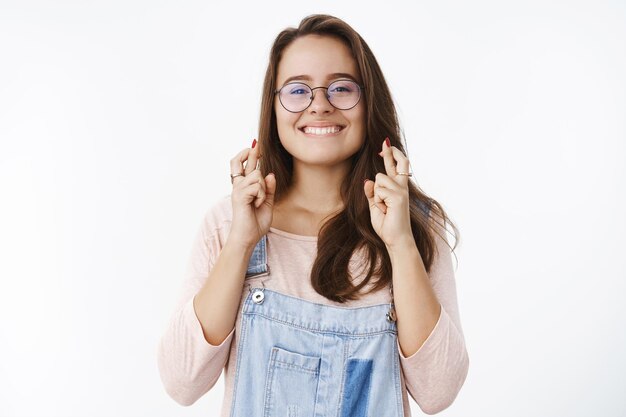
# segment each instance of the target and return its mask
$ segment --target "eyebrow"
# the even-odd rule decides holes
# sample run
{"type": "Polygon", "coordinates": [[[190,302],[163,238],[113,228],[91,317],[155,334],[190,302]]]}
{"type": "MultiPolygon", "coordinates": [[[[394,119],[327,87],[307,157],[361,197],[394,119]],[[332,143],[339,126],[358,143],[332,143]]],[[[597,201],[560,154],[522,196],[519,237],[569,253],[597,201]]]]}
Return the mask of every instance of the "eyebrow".
{"type": "MultiPolygon", "coordinates": [[[[327,80],[331,79],[342,78],[347,78],[351,79],[356,82],[357,82],[356,78],[352,75],[348,73],[344,73],[338,72],[340,73],[334,73],[330,74],[327,76],[327,80]]],[[[304,75],[298,75],[289,77],[283,82],[283,86],[284,85],[294,80],[303,80],[312,81],[312,77],[308,75],[302,74],[304,75]]]]}

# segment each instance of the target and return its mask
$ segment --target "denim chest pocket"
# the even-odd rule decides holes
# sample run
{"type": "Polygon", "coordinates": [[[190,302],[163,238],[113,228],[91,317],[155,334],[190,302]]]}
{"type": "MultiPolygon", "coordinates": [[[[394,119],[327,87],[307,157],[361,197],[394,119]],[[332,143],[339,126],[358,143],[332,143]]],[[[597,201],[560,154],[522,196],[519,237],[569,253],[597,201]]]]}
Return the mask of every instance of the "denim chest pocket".
{"type": "Polygon", "coordinates": [[[268,364],[265,385],[265,394],[264,417],[271,417],[312,417],[315,412],[315,404],[319,379],[319,373],[321,357],[310,356],[286,350],[277,346],[273,346],[268,364]]]}
{"type": "Polygon", "coordinates": [[[245,278],[248,279],[269,275],[269,266],[267,262],[267,250],[266,252],[267,238],[265,234],[255,246],[247,267],[245,278]]]}

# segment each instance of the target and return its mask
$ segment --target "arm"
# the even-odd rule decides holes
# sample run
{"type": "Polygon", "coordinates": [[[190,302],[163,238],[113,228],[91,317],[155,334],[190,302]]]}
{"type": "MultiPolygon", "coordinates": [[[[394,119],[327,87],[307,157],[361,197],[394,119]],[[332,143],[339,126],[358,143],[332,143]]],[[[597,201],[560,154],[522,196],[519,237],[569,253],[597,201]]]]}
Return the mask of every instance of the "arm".
{"type": "Polygon", "coordinates": [[[436,235],[437,255],[431,269],[430,274],[426,273],[422,260],[414,241],[390,251],[393,273],[394,301],[397,315],[398,335],[398,350],[408,392],[426,414],[435,414],[450,406],[458,394],[467,376],[469,363],[458,310],[455,281],[450,249],[440,237],[436,235]]]}
{"type": "Polygon", "coordinates": [[[209,227],[210,222],[206,215],[203,225],[196,236],[187,268],[186,277],[178,305],[159,343],[157,356],[160,375],[166,391],[173,399],[182,405],[191,405],[212,388],[218,379],[228,358],[247,265],[252,249],[244,250],[227,243],[222,248],[215,228],[209,227]]]}
{"type": "Polygon", "coordinates": [[[434,237],[437,251],[431,270],[427,273],[411,232],[408,179],[410,175],[410,164],[406,155],[386,138],[382,145],[381,155],[384,160],[386,174],[377,173],[375,182],[365,180],[364,191],[370,206],[370,214],[373,228],[385,243],[392,265],[392,282],[394,290],[398,333],[398,350],[407,390],[425,413],[433,414],[445,409],[453,402],[465,380],[468,371],[469,363],[458,312],[455,284],[451,261],[451,253],[445,241],[445,229],[434,222],[433,215],[428,217],[437,232],[434,237]]]}

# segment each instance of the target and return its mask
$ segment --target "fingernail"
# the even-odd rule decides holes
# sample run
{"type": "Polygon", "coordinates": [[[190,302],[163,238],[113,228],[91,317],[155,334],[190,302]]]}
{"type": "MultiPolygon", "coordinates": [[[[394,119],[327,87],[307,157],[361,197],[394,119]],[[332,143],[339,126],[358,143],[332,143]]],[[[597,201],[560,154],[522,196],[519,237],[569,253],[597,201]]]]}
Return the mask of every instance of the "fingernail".
{"type": "Polygon", "coordinates": [[[254,148],[257,142],[255,138],[252,143],[251,149],[252,148],[254,148]]]}
{"type": "Polygon", "coordinates": [[[391,147],[389,138],[387,137],[386,136],[385,141],[386,145],[388,148],[391,147]]]}
{"type": "Polygon", "coordinates": [[[368,178],[364,178],[364,180],[363,178],[364,184],[368,181],[368,178]]]}

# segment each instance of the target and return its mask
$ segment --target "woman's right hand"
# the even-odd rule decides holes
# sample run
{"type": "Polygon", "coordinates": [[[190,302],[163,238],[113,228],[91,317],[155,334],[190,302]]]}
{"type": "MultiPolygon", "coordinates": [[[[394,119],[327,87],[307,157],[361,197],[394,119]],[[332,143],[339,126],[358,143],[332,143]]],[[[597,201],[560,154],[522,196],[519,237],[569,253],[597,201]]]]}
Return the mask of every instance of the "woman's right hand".
{"type": "Polygon", "coordinates": [[[259,157],[259,147],[255,147],[256,141],[255,139],[251,148],[245,148],[230,161],[231,174],[241,173],[245,175],[233,178],[233,188],[231,196],[233,217],[228,241],[249,248],[254,247],[258,242],[269,230],[272,220],[276,182],[273,172],[263,177],[260,170],[256,168],[259,157]],[[244,161],[247,162],[244,169],[244,161]]]}

